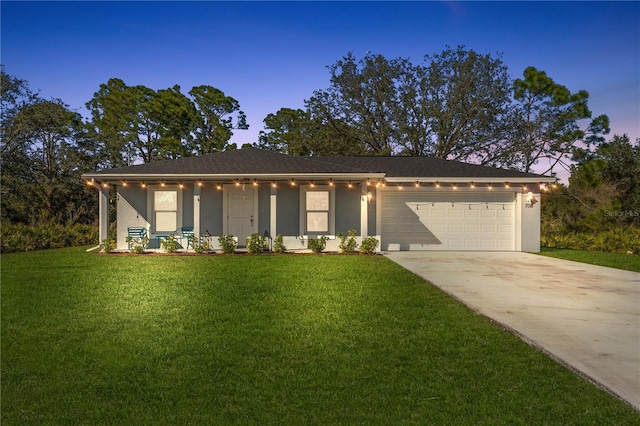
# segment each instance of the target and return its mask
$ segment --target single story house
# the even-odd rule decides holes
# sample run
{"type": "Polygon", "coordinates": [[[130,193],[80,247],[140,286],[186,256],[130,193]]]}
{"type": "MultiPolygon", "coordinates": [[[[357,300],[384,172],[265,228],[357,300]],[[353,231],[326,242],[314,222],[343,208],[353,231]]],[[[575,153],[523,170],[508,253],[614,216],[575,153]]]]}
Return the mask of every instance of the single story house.
{"type": "Polygon", "coordinates": [[[153,249],[154,237],[169,234],[187,226],[198,237],[210,237],[215,246],[219,235],[235,235],[242,247],[246,237],[254,233],[283,236],[285,246],[292,250],[307,248],[307,239],[323,235],[329,236],[328,250],[337,248],[336,234],[355,229],[359,240],[368,236],[377,237],[382,251],[403,250],[445,250],[540,251],[540,191],[557,180],[553,177],[426,157],[299,157],[250,147],[212,154],[149,163],[88,173],[82,178],[100,190],[100,240],[107,238],[109,226],[109,192],[117,192],[117,249],[127,249],[128,228],[145,228],[153,249]]]}

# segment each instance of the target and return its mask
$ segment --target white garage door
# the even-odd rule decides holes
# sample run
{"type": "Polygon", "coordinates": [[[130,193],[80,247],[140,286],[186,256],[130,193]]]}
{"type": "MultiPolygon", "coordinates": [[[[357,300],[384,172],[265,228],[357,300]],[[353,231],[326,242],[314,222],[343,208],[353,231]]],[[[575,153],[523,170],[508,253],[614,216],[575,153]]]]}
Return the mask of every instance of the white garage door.
{"type": "Polygon", "coordinates": [[[469,192],[451,192],[447,193],[404,190],[382,190],[381,199],[381,245],[383,250],[389,250],[389,244],[398,244],[401,250],[487,250],[512,251],[515,247],[514,231],[515,227],[515,195],[511,192],[493,192],[489,193],[469,192]]]}

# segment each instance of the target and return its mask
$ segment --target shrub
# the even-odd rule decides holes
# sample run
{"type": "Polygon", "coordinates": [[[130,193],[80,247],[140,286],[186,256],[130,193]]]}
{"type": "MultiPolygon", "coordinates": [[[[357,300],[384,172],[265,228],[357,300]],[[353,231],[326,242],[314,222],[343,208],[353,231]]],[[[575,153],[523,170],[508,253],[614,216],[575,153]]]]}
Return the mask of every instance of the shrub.
{"type": "Polygon", "coordinates": [[[33,226],[18,223],[14,224],[4,221],[1,228],[0,247],[0,253],[24,252],[28,251],[59,248],[74,246],[80,246],[99,243],[98,228],[94,226],[82,224],[76,224],[64,225],[52,223],[43,223],[33,226]]]}
{"type": "Polygon", "coordinates": [[[209,251],[210,249],[210,244],[208,240],[206,239],[199,239],[194,235],[190,235],[189,238],[189,242],[191,246],[196,253],[202,254],[209,251]]]}
{"type": "Polygon", "coordinates": [[[287,249],[283,243],[283,238],[282,234],[278,234],[274,240],[273,247],[273,251],[280,254],[285,253],[287,249]]]}
{"type": "Polygon", "coordinates": [[[360,252],[364,254],[370,254],[374,253],[379,243],[379,242],[376,238],[372,237],[367,237],[363,239],[363,240],[360,247],[360,252]]]}
{"type": "Polygon", "coordinates": [[[355,253],[357,248],[356,235],[356,230],[351,228],[348,232],[348,237],[341,233],[338,234],[338,237],[340,240],[339,248],[342,253],[355,253]]]}
{"type": "Polygon", "coordinates": [[[621,227],[599,232],[570,233],[545,235],[541,237],[541,245],[545,247],[554,248],[561,248],[578,250],[608,252],[615,253],[624,253],[631,252],[635,254],[640,254],[640,229],[636,227],[621,227]]]}
{"type": "Polygon", "coordinates": [[[116,247],[116,241],[110,238],[105,238],[107,239],[104,239],[100,246],[100,250],[105,253],[111,253],[116,247]]]}
{"type": "Polygon", "coordinates": [[[253,254],[259,254],[265,251],[266,246],[267,242],[267,238],[263,235],[255,233],[250,236],[246,238],[245,243],[248,253],[253,254]]]}
{"type": "Polygon", "coordinates": [[[317,238],[309,238],[308,243],[308,248],[314,252],[316,253],[320,253],[321,252],[325,249],[328,238],[327,236],[321,236],[317,238]]]}
{"type": "Polygon", "coordinates": [[[138,237],[127,236],[126,241],[131,248],[131,252],[138,254],[142,254],[148,246],[149,238],[147,237],[142,238],[138,237]]]}
{"type": "Polygon", "coordinates": [[[179,245],[177,240],[174,234],[170,234],[166,240],[162,240],[161,243],[162,249],[167,253],[175,253],[177,250],[179,245]]]}
{"type": "Polygon", "coordinates": [[[218,239],[218,240],[220,244],[222,253],[229,254],[234,253],[237,243],[233,235],[221,235],[218,239]]]}

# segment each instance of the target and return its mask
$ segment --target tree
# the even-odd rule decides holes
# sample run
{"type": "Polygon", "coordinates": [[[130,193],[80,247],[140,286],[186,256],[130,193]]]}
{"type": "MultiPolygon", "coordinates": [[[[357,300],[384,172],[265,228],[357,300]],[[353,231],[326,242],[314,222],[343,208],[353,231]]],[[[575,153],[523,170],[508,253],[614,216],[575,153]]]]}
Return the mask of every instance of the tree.
{"type": "Polygon", "coordinates": [[[233,146],[228,143],[235,129],[246,130],[249,126],[246,121],[246,117],[237,100],[224,94],[221,90],[211,86],[201,85],[192,88],[189,93],[192,97],[197,109],[196,122],[194,137],[197,154],[203,154],[228,150],[233,146]],[[233,113],[237,113],[234,122],[233,113]]]}
{"type": "Polygon", "coordinates": [[[351,129],[340,120],[323,121],[319,118],[312,118],[308,112],[301,109],[282,108],[275,114],[269,114],[264,120],[266,130],[260,131],[258,146],[263,149],[267,149],[292,155],[318,155],[322,156],[343,155],[361,155],[366,153],[358,143],[351,129]]]}
{"type": "Polygon", "coordinates": [[[545,197],[542,204],[542,218],[543,234],[560,234],[568,232],[600,231],[615,227],[640,224],[640,140],[635,145],[630,142],[628,137],[615,135],[611,141],[600,143],[591,150],[581,153],[580,160],[571,166],[571,174],[568,187],[562,186],[545,197]]]}
{"type": "Polygon", "coordinates": [[[425,57],[428,64],[423,67],[420,77],[419,101],[430,133],[425,136],[430,137],[421,147],[422,155],[488,164],[495,163],[502,154],[496,146],[504,132],[504,116],[508,110],[510,98],[510,81],[506,67],[500,58],[494,59],[489,54],[481,55],[472,50],[465,50],[463,45],[454,50],[449,47],[439,54],[425,57]]]}
{"type": "Polygon", "coordinates": [[[626,134],[622,136],[615,135],[610,142],[601,144],[598,149],[598,153],[607,164],[606,168],[603,172],[603,176],[604,180],[614,185],[617,190],[617,196],[619,200],[622,212],[621,216],[629,223],[640,225],[640,139],[636,139],[635,145],[630,142],[629,138],[626,134]]]}
{"type": "Polygon", "coordinates": [[[499,155],[496,145],[500,140],[504,126],[503,118],[508,110],[510,83],[505,65],[498,59],[459,47],[455,50],[448,48],[439,54],[425,57],[426,65],[415,66],[407,59],[400,58],[389,60],[380,55],[368,54],[359,61],[351,52],[329,67],[331,86],[325,90],[319,90],[305,103],[313,141],[323,140],[322,149],[341,155],[398,155],[430,156],[487,163],[494,162],[499,155]]]}
{"type": "Polygon", "coordinates": [[[602,115],[593,120],[586,131],[579,128],[579,121],[590,118],[592,114],[587,105],[589,94],[583,90],[572,94],[566,87],[556,83],[544,72],[529,66],[523,73],[523,79],[514,80],[514,99],[516,103],[513,107],[511,118],[511,124],[513,131],[506,144],[505,151],[509,152],[510,161],[521,170],[528,172],[543,159],[549,161],[549,167],[544,173],[552,171],[554,167],[573,152],[578,141],[582,141],[588,144],[601,140],[602,134],[608,133],[608,118],[602,115]]]}
{"type": "Polygon", "coordinates": [[[34,103],[22,107],[13,119],[14,131],[24,148],[19,155],[3,156],[3,195],[2,199],[3,215],[11,221],[32,224],[39,222],[71,223],[76,222],[92,222],[95,215],[95,197],[88,193],[80,181],[80,174],[94,168],[95,163],[92,159],[93,144],[87,137],[85,127],[79,114],[70,111],[68,106],[56,99],[48,101],[40,99],[34,103]]]}
{"type": "Polygon", "coordinates": [[[190,137],[196,123],[197,117],[194,105],[185,95],[180,92],[180,86],[175,85],[171,88],[158,90],[150,99],[147,130],[148,138],[156,137],[157,150],[156,154],[159,159],[172,159],[192,155],[195,150],[190,137]]]}
{"type": "Polygon", "coordinates": [[[112,78],[105,84],[101,84],[99,90],[95,92],[92,99],[86,103],[86,107],[91,113],[92,119],[90,125],[91,134],[99,143],[101,148],[100,153],[104,168],[127,166],[133,162],[132,153],[136,132],[133,125],[137,107],[133,90],[120,79],[112,78]]]}
{"type": "Polygon", "coordinates": [[[34,103],[38,100],[38,96],[31,91],[28,84],[25,80],[19,78],[8,74],[4,71],[4,66],[0,65],[0,154],[3,156],[9,155],[14,151],[18,151],[23,149],[23,141],[19,137],[21,133],[19,128],[15,125],[14,120],[19,111],[25,107],[34,103]]]}
{"type": "Polygon", "coordinates": [[[195,109],[187,97],[181,93],[179,86],[156,91],[145,86],[127,86],[122,80],[113,78],[101,85],[100,89],[86,105],[92,115],[93,136],[101,142],[105,167],[116,167],[130,164],[137,159],[145,163],[153,161],[191,155],[193,151],[188,139],[195,123],[195,109]]]}
{"type": "Polygon", "coordinates": [[[351,52],[328,68],[331,74],[331,85],[329,89],[316,91],[306,104],[311,117],[331,129],[342,146],[356,145],[355,150],[375,155],[390,155],[398,148],[398,135],[396,121],[398,97],[397,85],[403,74],[411,69],[408,60],[401,59],[388,60],[381,55],[367,54],[359,63],[351,52]]]}
{"type": "Polygon", "coordinates": [[[301,109],[282,108],[274,114],[269,113],[263,121],[265,125],[265,130],[260,131],[259,136],[259,141],[257,145],[260,148],[292,155],[310,155],[308,147],[311,136],[310,131],[310,127],[311,121],[308,113],[301,109]]]}

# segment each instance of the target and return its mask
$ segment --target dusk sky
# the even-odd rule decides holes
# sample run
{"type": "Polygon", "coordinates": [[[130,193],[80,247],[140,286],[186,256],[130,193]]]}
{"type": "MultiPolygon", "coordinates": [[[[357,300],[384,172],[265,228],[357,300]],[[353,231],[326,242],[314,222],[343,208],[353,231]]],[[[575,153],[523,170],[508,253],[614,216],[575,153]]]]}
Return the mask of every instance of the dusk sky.
{"type": "Polygon", "coordinates": [[[513,78],[520,77],[527,66],[534,66],[574,92],[583,88],[590,93],[589,105],[594,115],[607,114],[611,118],[612,135],[627,133],[633,141],[640,136],[640,2],[221,2],[15,2],[2,0],[1,5],[1,61],[7,73],[24,79],[45,98],[60,98],[81,114],[89,116],[84,105],[108,78],[121,78],[129,85],[143,85],[157,90],[179,84],[185,94],[195,85],[213,85],[238,100],[248,119],[250,130],[236,132],[231,141],[240,144],[256,141],[266,115],[284,107],[301,108],[314,91],[330,87],[327,67],[351,51],[359,59],[369,52],[389,58],[403,57],[420,64],[425,55],[439,53],[447,46],[463,45],[480,53],[500,54],[513,78]]]}

